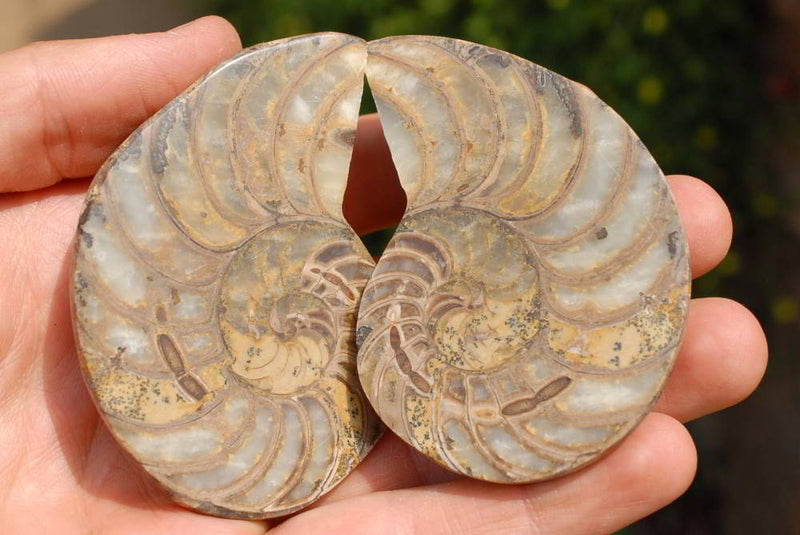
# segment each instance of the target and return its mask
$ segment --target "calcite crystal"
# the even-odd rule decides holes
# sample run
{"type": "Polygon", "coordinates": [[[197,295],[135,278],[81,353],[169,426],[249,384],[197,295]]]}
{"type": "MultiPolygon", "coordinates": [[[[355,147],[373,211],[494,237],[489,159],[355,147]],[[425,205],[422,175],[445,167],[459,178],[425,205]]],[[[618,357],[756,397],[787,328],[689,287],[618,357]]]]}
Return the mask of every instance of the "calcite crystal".
{"type": "Polygon", "coordinates": [[[358,300],[374,263],[343,217],[341,208],[363,83],[366,48],[362,39],[336,34],[319,34],[275,42],[249,49],[214,70],[139,128],[103,166],[90,188],[78,230],[73,299],[78,346],[87,382],[115,438],[181,503],[216,515],[259,518],[287,514],[308,504],[340,482],[368,452],[382,429],[360,390],[355,367],[354,331],[358,300]]]}
{"type": "Polygon", "coordinates": [[[77,232],[73,304],[79,354],[90,391],[117,441],[181,503],[207,513],[238,518],[265,518],[295,512],[331,490],[365,457],[383,428],[373,411],[402,439],[447,468],[472,477],[505,483],[537,481],[571,471],[593,460],[629,433],[657,399],[676,356],[689,298],[688,252],[674,203],[660,169],[625,122],[586,88],[508,53],[457,40],[412,35],[370,42],[325,32],[252,47],[219,66],[142,125],[105,163],[90,188],[77,232]],[[342,216],[342,201],[365,71],[409,202],[403,221],[377,267],[342,216]]]}
{"type": "Polygon", "coordinates": [[[672,367],[683,328],[691,288],[686,245],[674,202],[660,169],[627,124],[588,89],[521,58],[476,44],[446,38],[407,36],[369,42],[367,76],[408,203],[407,213],[364,290],[358,316],[358,368],[363,387],[382,421],[409,444],[449,469],[482,480],[507,483],[533,482],[563,474],[592,461],[630,432],[656,400],[672,367]]]}

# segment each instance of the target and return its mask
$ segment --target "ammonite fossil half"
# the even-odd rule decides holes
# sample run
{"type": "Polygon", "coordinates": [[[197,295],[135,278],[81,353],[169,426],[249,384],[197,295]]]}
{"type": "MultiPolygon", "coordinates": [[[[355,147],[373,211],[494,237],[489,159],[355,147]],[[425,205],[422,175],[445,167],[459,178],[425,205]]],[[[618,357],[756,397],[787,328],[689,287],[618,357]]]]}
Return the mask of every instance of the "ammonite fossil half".
{"type": "Polygon", "coordinates": [[[340,482],[367,453],[383,429],[372,408],[394,432],[425,454],[454,471],[493,482],[526,482],[562,474],[591,461],[626,435],[654,403],[671,368],[683,328],[689,295],[687,249],[674,204],[660,170],[625,122],[585,88],[510,54],[462,41],[429,37],[396,37],[368,43],[343,34],[323,33],[268,43],[247,50],[218,67],[141,126],[104,165],[91,186],[77,233],[73,299],[78,348],[88,385],[115,438],[181,503],[216,515],[256,518],[284,515],[311,503],[340,482]],[[342,215],[342,201],[365,71],[409,202],[407,214],[377,267],[342,215]]]}
{"type": "Polygon", "coordinates": [[[444,38],[406,36],[369,42],[367,75],[408,203],[407,213],[364,290],[358,315],[358,367],[362,385],[379,416],[395,433],[434,460],[459,473],[494,482],[527,482],[553,477],[587,464],[625,436],[654,404],[672,366],[683,328],[690,288],[687,248],[676,208],[661,171],[626,122],[585,87],[513,55],[471,43],[444,38]]]}
{"type": "Polygon", "coordinates": [[[341,208],[362,90],[366,48],[362,39],[338,34],[319,34],[275,42],[250,49],[214,70],[137,130],[101,169],[91,187],[79,226],[73,297],[78,345],[87,381],[115,437],[178,501],[205,512],[234,517],[266,517],[285,514],[304,506],[328,491],[353,469],[379,436],[380,426],[363,395],[356,376],[354,334],[358,300],[374,263],[344,219],[341,208]]]}

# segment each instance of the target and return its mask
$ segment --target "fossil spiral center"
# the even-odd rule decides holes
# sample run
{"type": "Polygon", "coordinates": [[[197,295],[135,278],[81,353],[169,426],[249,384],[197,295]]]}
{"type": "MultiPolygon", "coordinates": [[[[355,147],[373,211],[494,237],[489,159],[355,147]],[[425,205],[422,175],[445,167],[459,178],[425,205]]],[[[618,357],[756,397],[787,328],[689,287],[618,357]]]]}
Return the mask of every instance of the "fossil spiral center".
{"type": "Polygon", "coordinates": [[[337,318],[349,307],[347,296],[340,295],[344,290],[324,279],[324,267],[314,264],[314,252],[325,248],[335,236],[314,222],[286,224],[261,233],[236,252],[221,283],[219,297],[220,311],[219,320],[223,338],[232,358],[230,370],[241,379],[257,388],[279,395],[290,395],[317,382],[333,355],[337,331],[337,318]]]}
{"type": "Polygon", "coordinates": [[[404,362],[404,354],[409,360],[407,368],[421,369],[430,358],[452,367],[467,371],[483,372],[499,367],[521,353],[532,343],[539,332],[540,301],[537,271],[534,257],[520,236],[496,217],[480,211],[467,209],[438,210],[434,209],[406,217],[403,225],[384,254],[374,277],[381,282],[372,296],[382,296],[380,301],[388,304],[387,320],[396,327],[395,341],[390,341],[391,350],[404,362]],[[424,328],[425,334],[420,333],[417,326],[424,328]]]}
{"type": "Polygon", "coordinates": [[[449,280],[437,289],[437,305],[428,317],[428,323],[436,348],[436,358],[449,365],[468,371],[486,371],[502,365],[530,343],[538,332],[538,303],[520,299],[506,300],[494,298],[481,282],[470,278],[449,280]]]}

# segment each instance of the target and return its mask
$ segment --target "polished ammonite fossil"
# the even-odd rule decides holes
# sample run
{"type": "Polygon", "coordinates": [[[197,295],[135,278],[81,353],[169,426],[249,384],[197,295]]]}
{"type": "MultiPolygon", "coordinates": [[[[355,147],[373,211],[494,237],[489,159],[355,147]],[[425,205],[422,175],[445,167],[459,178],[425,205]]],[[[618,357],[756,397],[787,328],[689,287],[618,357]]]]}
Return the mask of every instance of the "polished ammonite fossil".
{"type": "Polygon", "coordinates": [[[353,469],[379,436],[380,426],[361,391],[355,369],[355,322],[359,297],[374,263],[343,217],[341,207],[363,83],[366,50],[362,40],[349,36],[325,34],[289,39],[249,49],[211,72],[138,129],[103,166],[90,188],[80,223],[74,277],[74,302],[78,345],[88,383],[116,439],[182,503],[219,515],[263,517],[289,513],[323,495],[353,469]]]}
{"type": "Polygon", "coordinates": [[[591,461],[625,436],[654,404],[672,366],[683,328],[691,288],[687,248],[673,199],[660,169],[627,124],[587,88],[511,54],[466,42],[436,37],[404,36],[370,42],[367,75],[408,204],[404,218],[366,286],[358,311],[358,368],[363,388],[381,419],[404,440],[448,468],[473,477],[496,482],[530,482],[563,474],[591,461]]]}
{"type": "Polygon", "coordinates": [[[115,438],[182,504],[223,516],[260,518],[288,514],[322,496],[353,470],[381,434],[380,419],[411,445],[451,470],[490,481],[523,482],[551,477],[589,462],[626,435],[654,403],[672,365],[683,327],[689,292],[687,249],[674,204],[661,171],[625,122],[584,87],[505,52],[453,39],[407,36],[366,43],[352,36],[324,32],[249,48],[210,72],[133,133],[102,167],[89,190],[77,233],[73,299],[79,353],[88,385],[115,438]],[[341,213],[365,71],[409,202],[407,213],[377,267],[341,213]]]}

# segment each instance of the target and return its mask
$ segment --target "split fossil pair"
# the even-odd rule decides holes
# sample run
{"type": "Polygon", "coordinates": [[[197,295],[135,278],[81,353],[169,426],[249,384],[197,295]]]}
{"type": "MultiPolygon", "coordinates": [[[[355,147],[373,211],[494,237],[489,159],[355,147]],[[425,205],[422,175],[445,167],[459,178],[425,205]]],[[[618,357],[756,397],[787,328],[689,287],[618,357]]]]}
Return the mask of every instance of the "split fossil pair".
{"type": "Polygon", "coordinates": [[[302,508],[332,489],[364,458],[383,430],[380,420],[413,447],[452,471],[488,481],[509,483],[542,480],[580,468],[621,440],[653,405],[673,364],[690,297],[687,249],[675,206],[661,171],[625,122],[586,88],[509,53],[442,37],[400,36],[367,43],[352,36],[323,32],[255,46],[220,65],[141,126],[106,162],[91,185],[78,230],[73,299],[79,353],[88,385],[115,438],[182,504],[220,516],[259,518],[283,515],[302,508]],[[408,203],[406,215],[377,267],[342,215],[342,204],[365,70],[408,203]]]}

